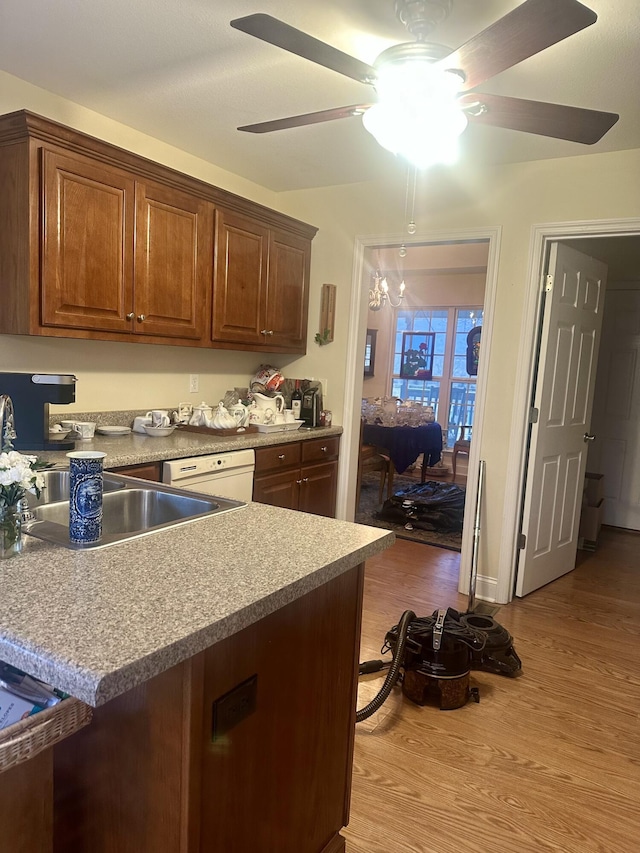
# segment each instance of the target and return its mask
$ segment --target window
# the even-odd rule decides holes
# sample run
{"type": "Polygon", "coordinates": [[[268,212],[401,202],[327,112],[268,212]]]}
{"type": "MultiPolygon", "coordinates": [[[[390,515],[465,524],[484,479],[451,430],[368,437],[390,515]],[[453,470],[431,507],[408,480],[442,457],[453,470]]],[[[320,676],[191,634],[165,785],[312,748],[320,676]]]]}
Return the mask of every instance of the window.
{"type": "Polygon", "coordinates": [[[391,392],[393,396],[420,402],[424,405],[433,406],[437,421],[442,425],[444,442],[451,447],[459,436],[461,425],[472,425],[475,406],[476,377],[467,374],[467,338],[471,330],[482,323],[482,306],[460,308],[452,307],[397,310],[396,321],[393,374],[391,392]],[[404,332],[435,332],[435,339],[432,377],[429,381],[413,377],[405,379],[400,376],[404,332]]]}

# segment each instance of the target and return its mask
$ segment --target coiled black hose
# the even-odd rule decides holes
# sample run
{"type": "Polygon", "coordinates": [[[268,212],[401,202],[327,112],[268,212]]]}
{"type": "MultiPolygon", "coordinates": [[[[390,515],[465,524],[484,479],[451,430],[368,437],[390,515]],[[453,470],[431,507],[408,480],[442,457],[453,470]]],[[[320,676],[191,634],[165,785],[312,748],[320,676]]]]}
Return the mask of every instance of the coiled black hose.
{"type": "Polygon", "coordinates": [[[398,641],[395,647],[392,662],[382,687],[376,696],[362,709],[356,712],[356,722],[361,722],[368,718],[380,708],[389,696],[399,676],[401,667],[404,661],[404,652],[408,634],[408,626],[416,617],[413,611],[408,610],[404,612],[398,625],[398,641]]]}

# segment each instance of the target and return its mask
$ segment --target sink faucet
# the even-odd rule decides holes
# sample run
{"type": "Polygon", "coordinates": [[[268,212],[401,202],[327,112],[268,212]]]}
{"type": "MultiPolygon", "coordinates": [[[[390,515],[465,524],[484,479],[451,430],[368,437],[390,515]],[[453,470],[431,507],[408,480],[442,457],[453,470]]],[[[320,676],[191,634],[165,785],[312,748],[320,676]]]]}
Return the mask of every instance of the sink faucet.
{"type": "Polygon", "coordinates": [[[0,451],[4,452],[8,452],[13,449],[12,443],[16,438],[14,411],[13,403],[9,395],[4,394],[0,396],[0,451]]]}

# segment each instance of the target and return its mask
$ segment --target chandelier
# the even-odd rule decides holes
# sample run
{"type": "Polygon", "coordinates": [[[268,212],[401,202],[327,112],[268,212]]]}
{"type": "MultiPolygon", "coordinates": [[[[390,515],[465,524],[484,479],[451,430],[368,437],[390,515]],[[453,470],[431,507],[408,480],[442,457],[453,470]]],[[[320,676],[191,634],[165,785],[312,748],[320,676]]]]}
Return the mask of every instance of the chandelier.
{"type": "Polygon", "coordinates": [[[369,309],[373,311],[379,311],[385,304],[389,304],[391,307],[396,308],[400,306],[404,297],[404,293],[406,286],[403,279],[398,286],[398,291],[396,295],[392,295],[391,290],[386,277],[382,276],[378,269],[372,276],[373,281],[369,291],[369,309]]]}

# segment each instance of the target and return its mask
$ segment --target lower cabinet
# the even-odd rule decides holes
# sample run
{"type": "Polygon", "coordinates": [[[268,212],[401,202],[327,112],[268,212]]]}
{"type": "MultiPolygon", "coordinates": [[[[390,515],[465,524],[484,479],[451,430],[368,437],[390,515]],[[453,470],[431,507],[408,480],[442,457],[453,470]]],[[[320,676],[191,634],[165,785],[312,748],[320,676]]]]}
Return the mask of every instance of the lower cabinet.
{"type": "MultiPolygon", "coordinates": [[[[91,724],[54,747],[54,853],[346,853],[341,829],[348,823],[355,724],[357,677],[364,565],[348,571],[244,629],[96,709],[91,724]]],[[[50,848],[34,840],[32,847],[17,846],[18,853],[46,853],[50,848]]],[[[3,832],[11,832],[11,815],[7,812],[3,832]]],[[[51,770],[42,769],[44,783],[51,784],[51,770]]]]}
{"type": "Polygon", "coordinates": [[[162,482],[161,462],[153,462],[149,463],[117,467],[110,470],[114,473],[130,476],[155,482],[162,482]]]}
{"type": "Polygon", "coordinates": [[[253,501],[330,517],[335,516],[339,446],[339,436],[327,437],[256,449],[256,460],[253,501]]]}

